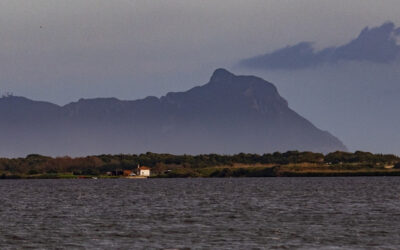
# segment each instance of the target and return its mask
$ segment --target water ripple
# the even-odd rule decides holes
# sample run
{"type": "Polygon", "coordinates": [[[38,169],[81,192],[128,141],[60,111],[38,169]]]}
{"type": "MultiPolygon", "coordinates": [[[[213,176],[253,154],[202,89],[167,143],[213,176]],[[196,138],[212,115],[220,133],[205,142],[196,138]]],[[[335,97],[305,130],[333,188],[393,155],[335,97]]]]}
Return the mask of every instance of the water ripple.
{"type": "Polygon", "coordinates": [[[400,218],[400,177],[349,177],[345,178],[263,178],[189,179],[103,180],[0,180],[0,249],[18,249],[22,248],[45,249],[246,249],[380,249],[396,249],[400,244],[398,229],[400,218]]]}

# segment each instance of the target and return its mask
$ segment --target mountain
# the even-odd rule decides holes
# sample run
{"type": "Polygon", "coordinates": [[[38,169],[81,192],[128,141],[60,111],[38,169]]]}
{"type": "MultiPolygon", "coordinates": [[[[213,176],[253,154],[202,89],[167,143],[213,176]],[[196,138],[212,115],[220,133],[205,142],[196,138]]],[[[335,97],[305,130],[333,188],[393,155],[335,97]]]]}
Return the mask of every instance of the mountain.
{"type": "Polygon", "coordinates": [[[81,155],[107,153],[138,153],[150,151],[180,154],[219,153],[228,154],[241,152],[260,153],[293,150],[324,152],[347,149],[340,141],[329,133],[319,129],[288,107],[287,101],[281,97],[273,84],[254,76],[237,76],[224,69],[217,69],[207,84],[193,88],[185,92],[172,92],[160,98],[152,97],[131,101],[124,101],[113,98],[82,99],[64,106],[60,106],[45,102],[34,101],[21,97],[8,96],[0,99],[0,156],[19,156],[32,153],[51,155],[81,155]]]}

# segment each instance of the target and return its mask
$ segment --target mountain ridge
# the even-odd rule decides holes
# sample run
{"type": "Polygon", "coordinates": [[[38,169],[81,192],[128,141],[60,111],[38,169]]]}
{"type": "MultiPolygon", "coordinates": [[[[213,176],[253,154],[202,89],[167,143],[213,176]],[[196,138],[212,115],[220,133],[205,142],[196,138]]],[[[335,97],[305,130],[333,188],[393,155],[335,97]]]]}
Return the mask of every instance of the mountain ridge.
{"type": "Polygon", "coordinates": [[[238,76],[222,68],[214,71],[208,83],[190,89],[184,92],[170,92],[159,98],[153,96],[135,100],[120,100],[116,98],[103,98],[83,99],[61,106],[45,102],[33,101],[23,97],[6,97],[0,99],[0,115],[5,118],[0,121],[0,138],[3,142],[0,146],[0,155],[38,153],[52,155],[81,155],[105,153],[137,153],[150,151],[182,154],[219,153],[229,154],[242,152],[259,153],[293,150],[305,150],[319,152],[327,152],[347,149],[339,140],[328,132],[320,130],[289,107],[287,101],[280,94],[273,84],[255,76],[238,76]],[[15,105],[16,99],[19,104],[15,115],[11,110],[16,110],[15,105]],[[7,99],[11,100],[7,105],[7,99]]]}

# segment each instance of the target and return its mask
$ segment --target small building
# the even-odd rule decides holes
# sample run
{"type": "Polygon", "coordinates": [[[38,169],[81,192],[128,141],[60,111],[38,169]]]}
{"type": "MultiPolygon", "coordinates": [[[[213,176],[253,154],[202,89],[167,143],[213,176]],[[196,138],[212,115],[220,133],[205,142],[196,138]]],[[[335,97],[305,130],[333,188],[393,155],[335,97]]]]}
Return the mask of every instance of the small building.
{"type": "Polygon", "coordinates": [[[123,170],[123,176],[131,176],[132,172],[132,170],[123,170]]]}
{"type": "Polygon", "coordinates": [[[142,176],[149,177],[150,175],[150,168],[145,166],[141,166],[139,167],[138,165],[137,174],[138,176],[142,176]]]}

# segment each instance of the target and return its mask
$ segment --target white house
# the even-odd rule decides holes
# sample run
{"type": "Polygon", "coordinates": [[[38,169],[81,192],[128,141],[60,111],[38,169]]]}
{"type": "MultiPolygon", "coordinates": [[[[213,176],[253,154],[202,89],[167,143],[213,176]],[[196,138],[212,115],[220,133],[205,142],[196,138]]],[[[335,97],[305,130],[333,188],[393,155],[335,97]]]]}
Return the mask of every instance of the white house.
{"type": "Polygon", "coordinates": [[[150,168],[145,166],[140,166],[142,167],[138,167],[137,175],[139,176],[143,176],[148,177],[150,176],[150,168]]]}

